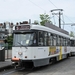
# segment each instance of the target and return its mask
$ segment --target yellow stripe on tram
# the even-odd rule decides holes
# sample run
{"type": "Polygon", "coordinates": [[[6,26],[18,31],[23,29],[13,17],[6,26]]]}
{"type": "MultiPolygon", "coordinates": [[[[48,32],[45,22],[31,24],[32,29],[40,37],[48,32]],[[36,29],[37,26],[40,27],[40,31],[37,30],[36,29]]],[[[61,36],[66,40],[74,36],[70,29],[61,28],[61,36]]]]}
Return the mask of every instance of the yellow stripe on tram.
{"type": "Polygon", "coordinates": [[[60,48],[59,59],[60,61],[62,58],[62,46],[60,46],[60,48]]]}

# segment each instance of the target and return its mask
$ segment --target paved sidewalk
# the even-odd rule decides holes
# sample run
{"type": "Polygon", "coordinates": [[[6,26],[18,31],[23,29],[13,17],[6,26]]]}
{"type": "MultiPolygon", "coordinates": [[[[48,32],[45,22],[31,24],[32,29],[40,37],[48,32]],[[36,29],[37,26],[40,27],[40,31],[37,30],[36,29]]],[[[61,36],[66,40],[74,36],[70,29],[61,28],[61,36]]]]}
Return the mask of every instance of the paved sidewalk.
{"type": "Polygon", "coordinates": [[[3,68],[5,68],[9,66],[12,66],[12,63],[11,59],[7,59],[4,61],[0,61],[0,69],[3,68]]]}

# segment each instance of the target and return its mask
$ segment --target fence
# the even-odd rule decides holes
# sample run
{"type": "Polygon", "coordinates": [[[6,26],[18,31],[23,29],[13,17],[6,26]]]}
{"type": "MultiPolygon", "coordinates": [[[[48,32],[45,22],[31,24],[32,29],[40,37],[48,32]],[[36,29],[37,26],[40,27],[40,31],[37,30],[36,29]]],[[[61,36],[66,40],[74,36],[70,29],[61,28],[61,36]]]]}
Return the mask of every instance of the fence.
{"type": "Polygon", "coordinates": [[[6,50],[5,51],[5,59],[11,59],[12,57],[12,50],[8,50],[10,49],[6,50]]]}
{"type": "Polygon", "coordinates": [[[5,45],[5,59],[11,59],[12,57],[12,45],[9,45],[9,47],[7,42],[5,45]]]}

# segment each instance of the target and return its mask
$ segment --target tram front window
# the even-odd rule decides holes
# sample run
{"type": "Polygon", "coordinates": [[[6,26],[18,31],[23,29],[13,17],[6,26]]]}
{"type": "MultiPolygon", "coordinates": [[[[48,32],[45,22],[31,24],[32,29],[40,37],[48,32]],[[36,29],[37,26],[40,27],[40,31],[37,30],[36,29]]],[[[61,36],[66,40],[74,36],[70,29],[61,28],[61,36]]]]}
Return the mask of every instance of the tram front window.
{"type": "Polygon", "coordinates": [[[28,46],[33,44],[34,42],[34,35],[36,34],[32,33],[26,33],[22,34],[18,33],[19,34],[15,33],[14,36],[13,45],[16,46],[28,46]]]}

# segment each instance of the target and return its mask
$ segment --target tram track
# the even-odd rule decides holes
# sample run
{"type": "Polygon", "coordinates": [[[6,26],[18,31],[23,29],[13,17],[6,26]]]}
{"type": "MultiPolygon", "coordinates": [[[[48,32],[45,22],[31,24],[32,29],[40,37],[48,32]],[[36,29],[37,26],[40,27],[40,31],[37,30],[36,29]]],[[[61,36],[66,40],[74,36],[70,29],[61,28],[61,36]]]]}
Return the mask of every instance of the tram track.
{"type": "Polygon", "coordinates": [[[16,70],[16,72],[14,72],[8,75],[37,75],[38,74],[38,75],[43,75],[43,74],[45,75],[48,74],[48,75],[59,75],[62,74],[63,75],[65,71],[66,75],[72,75],[73,74],[74,75],[73,73],[72,74],[69,74],[69,73],[72,73],[70,72],[71,70],[72,69],[73,72],[74,72],[74,59],[63,60],[63,61],[58,62],[54,64],[51,64],[47,66],[39,67],[38,68],[35,68],[33,70],[31,69],[31,70],[26,70],[25,68],[24,70],[21,69],[21,70],[16,70]],[[73,66],[71,67],[71,65],[73,66]],[[57,67],[60,66],[60,67],[57,67]],[[64,64],[64,63],[66,63],[64,64]],[[70,66],[68,67],[68,66],[70,66]],[[69,62],[69,63],[68,63],[69,62]],[[73,65],[72,64],[73,64],[73,65]],[[71,67],[71,68],[70,67],[71,67]],[[68,74],[67,74],[68,73],[68,74]]]}
{"type": "MultiPolygon", "coordinates": [[[[62,62],[60,60],[59,62],[53,63],[51,63],[47,66],[47,65],[42,67],[34,68],[28,69],[28,70],[24,68],[15,69],[7,70],[0,74],[1,75],[26,75],[33,72],[40,70],[47,67],[50,66],[54,65],[55,64],[62,62]]],[[[64,58],[64,60],[65,60],[65,59],[64,58]]],[[[62,61],[63,61],[63,60],[62,59],[62,61]]]]}
{"type": "Polygon", "coordinates": [[[0,75],[17,75],[15,74],[20,75],[25,75],[30,73],[34,71],[33,69],[27,69],[29,70],[22,68],[20,69],[14,69],[6,71],[3,71],[0,75]]]}
{"type": "MultiPolygon", "coordinates": [[[[41,69],[43,68],[39,67],[37,68],[33,69],[35,68],[27,69],[23,68],[15,69],[16,68],[6,71],[8,70],[5,71],[1,74],[0,75],[26,75],[33,72],[38,71],[36,70],[41,69]]],[[[48,65],[54,65],[56,63],[51,63],[48,65]]],[[[45,67],[44,65],[43,67],[45,67]]],[[[57,63],[58,63],[58,62],[57,61],[57,63]]],[[[46,66],[47,66],[47,65],[46,64],[46,66]]]]}
{"type": "Polygon", "coordinates": [[[11,75],[9,74],[13,73],[17,71],[14,69],[10,69],[12,70],[5,70],[0,73],[0,75],[11,75]]]}

